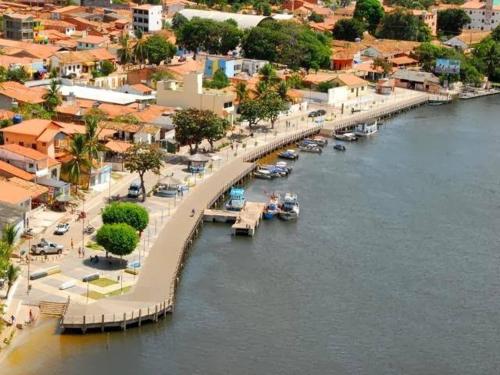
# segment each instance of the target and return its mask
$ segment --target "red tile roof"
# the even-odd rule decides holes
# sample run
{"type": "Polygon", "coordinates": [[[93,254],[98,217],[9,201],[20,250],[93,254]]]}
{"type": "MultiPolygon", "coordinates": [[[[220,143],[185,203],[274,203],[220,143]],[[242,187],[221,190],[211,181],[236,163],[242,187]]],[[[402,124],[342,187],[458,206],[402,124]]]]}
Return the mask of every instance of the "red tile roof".
{"type": "Polygon", "coordinates": [[[19,168],[4,161],[0,160],[0,174],[4,173],[10,176],[13,176],[21,178],[24,180],[30,181],[34,179],[34,175],[27,172],[19,168]]]}
{"type": "Polygon", "coordinates": [[[36,150],[26,147],[15,144],[9,144],[5,145],[1,145],[0,148],[25,157],[36,161],[47,160],[48,156],[36,150]]]}
{"type": "Polygon", "coordinates": [[[8,181],[0,181],[0,190],[3,194],[0,194],[0,201],[3,202],[13,204],[19,204],[24,202],[30,199],[31,197],[30,193],[24,188],[22,188],[8,181]]]}

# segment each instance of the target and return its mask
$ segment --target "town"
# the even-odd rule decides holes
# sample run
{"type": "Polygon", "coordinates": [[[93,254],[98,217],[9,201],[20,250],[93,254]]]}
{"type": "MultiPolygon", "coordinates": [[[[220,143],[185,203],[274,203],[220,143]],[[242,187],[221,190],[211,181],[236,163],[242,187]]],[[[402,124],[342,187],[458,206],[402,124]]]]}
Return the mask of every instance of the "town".
{"type": "MultiPolygon", "coordinates": [[[[89,0],[73,1],[25,0],[14,2],[0,1],[0,229],[0,293],[3,315],[0,325],[0,348],[7,348],[18,332],[27,329],[43,315],[62,317],[62,328],[85,330],[140,325],[173,311],[176,288],[185,253],[199,230],[204,212],[226,196],[231,187],[254,173],[256,177],[271,178],[269,170],[256,169],[256,161],[272,152],[281,151],[318,134],[343,140],[355,127],[422,104],[446,105],[450,102],[497,94],[500,80],[500,4],[490,0],[385,0],[331,1],[327,0],[225,1],[153,0],[139,4],[115,0],[89,0]],[[161,279],[169,285],[154,284],[161,279]]],[[[321,152],[321,148],[304,146],[303,152],[321,152]]],[[[234,229],[255,232],[247,224],[234,229]]]]}

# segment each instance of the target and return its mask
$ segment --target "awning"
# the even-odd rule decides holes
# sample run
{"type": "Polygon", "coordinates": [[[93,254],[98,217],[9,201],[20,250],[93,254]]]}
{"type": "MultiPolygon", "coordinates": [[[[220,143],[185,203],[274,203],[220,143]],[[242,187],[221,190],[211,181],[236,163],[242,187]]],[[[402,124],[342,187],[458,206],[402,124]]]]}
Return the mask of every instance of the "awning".
{"type": "Polygon", "coordinates": [[[66,187],[70,185],[69,183],[59,180],[52,179],[50,178],[43,177],[37,179],[37,183],[41,185],[50,187],[55,188],[57,189],[66,187]]]}

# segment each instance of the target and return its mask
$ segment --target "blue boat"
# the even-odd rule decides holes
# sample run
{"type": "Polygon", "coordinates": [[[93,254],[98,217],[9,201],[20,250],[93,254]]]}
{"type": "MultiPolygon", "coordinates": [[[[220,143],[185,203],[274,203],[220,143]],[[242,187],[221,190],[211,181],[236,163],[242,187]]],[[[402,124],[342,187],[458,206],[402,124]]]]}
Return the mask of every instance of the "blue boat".
{"type": "Polygon", "coordinates": [[[230,197],[229,201],[226,203],[225,207],[227,210],[236,211],[240,211],[244,206],[246,202],[245,195],[244,197],[245,190],[242,188],[237,188],[233,187],[232,189],[231,187],[230,194],[229,192],[230,197]]]}
{"type": "Polygon", "coordinates": [[[268,203],[267,204],[263,214],[264,219],[271,219],[276,218],[280,211],[279,204],[279,198],[278,196],[273,194],[270,198],[268,203]]]}

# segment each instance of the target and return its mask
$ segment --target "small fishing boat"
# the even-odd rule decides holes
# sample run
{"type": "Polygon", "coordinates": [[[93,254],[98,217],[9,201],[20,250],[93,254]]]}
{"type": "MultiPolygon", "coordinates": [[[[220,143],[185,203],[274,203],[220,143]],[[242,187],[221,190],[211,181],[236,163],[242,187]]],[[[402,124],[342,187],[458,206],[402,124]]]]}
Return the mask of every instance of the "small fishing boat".
{"type": "Polygon", "coordinates": [[[269,171],[273,177],[284,177],[288,175],[288,171],[286,169],[273,165],[265,165],[261,167],[261,168],[269,171]]]}
{"type": "Polygon", "coordinates": [[[376,133],[378,130],[378,124],[376,120],[374,123],[365,123],[357,125],[355,131],[355,135],[357,136],[366,137],[364,136],[369,136],[376,133]]]}
{"type": "Polygon", "coordinates": [[[279,196],[275,194],[272,194],[264,210],[264,211],[263,215],[264,219],[272,219],[276,217],[279,213],[280,212],[279,203],[279,196]]]}
{"type": "Polygon", "coordinates": [[[293,168],[286,163],[287,162],[281,161],[276,163],[276,167],[278,167],[287,170],[288,174],[290,174],[292,172],[293,168]]]}
{"type": "Polygon", "coordinates": [[[230,194],[229,192],[230,197],[229,201],[226,203],[225,207],[227,210],[234,211],[240,211],[245,206],[246,200],[245,196],[244,195],[244,189],[242,188],[237,188],[233,187],[232,189],[231,187],[230,194]]]}
{"type": "Polygon", "coordinates": [[[356,135],[354,133],[350,132],[345,132],[347,133],[343,133],[335,134],[334,137],[335,139],[343,141],[350,141],[348,142],[356,141],[357,139],[356,135]]]}
{"type": "Polygon", "coordinates": [[[299,158],[299,154],[294,150],[290,149],[282,152],[278,154],[278,158],[279,157],[284,159],[295,160],[299,158]]]}
{"type": "Polygon", "coordinates": [[[327,146],[328,145],[328,141],[327,138],[320,136],[314,136],[312,139],[318,146],[323,147],[327,146]]]}
{"type": "Polygon", "coordinates": [[[261,179],[265,179],[269,180],[273,178],[271,172],[265,169],[259,168],[254,173],[254,177],[257,178],[261,179]]]}
{"type": "Polygon", "coordinates": [[[333,148],[338,151],[346,151],[346,147],[344,145],[340,144],[335,144],[333,148]]]}
{"type": "Polygon", "coordinates": [[[309,145],[316,146],[320,147],[319,146],[316,142],[311,139],[304,139],[297,143],[297,146],[307,146],[309,145]]]}
{"type": "Polygon", "coordinates": [[[305,145],[299,145],[299,150],[304,152],[315,153],[322,153],[322,148],[315,144],[307,144],[305,145]]]}
{"type": "Polygon", "coordinates": [[[279,214],[280,218],[287,221],[294,220],[298,219],[300,211],[298,199],[296,194],[290,193],[286,193],[283,200],[279,214]]]}

